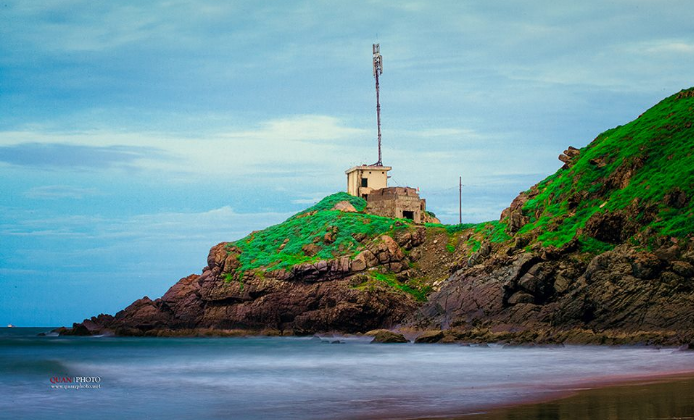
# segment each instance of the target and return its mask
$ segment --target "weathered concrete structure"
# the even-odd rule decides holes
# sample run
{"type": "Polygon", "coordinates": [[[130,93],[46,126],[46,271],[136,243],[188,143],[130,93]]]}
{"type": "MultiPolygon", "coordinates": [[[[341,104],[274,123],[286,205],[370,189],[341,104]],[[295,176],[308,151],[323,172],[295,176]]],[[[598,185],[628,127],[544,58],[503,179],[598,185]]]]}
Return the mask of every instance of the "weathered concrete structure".
{"type": "Polygon", "coordinates": [[[404,187],[390,187],[371,191],[367,196],[367,204],[366,211],[369,213],[386,217],[411,219],[416,223],[425,223],[426,200],[420,198],[417,192],[414,188],[404,187]]]}
{"type": "Polygon", "coordinates": [[[366,198],[372,191],[387,187],[388,172],[393,168],[387,166],[369,165],[363,165],[350,168],[345,172],[347,175],[347,192],[351,195],[366,198]]]}

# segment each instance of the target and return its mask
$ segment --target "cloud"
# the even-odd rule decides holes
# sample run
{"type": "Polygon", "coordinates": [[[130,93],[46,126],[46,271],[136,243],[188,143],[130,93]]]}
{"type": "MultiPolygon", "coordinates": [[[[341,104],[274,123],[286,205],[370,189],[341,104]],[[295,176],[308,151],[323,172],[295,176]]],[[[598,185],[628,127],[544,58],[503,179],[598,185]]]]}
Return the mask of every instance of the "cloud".
{"type": "Polygon", "coordinates": [[[253,139],[266,141],[271,140],[279,141],[308,142],[332,142],[336,140],[368,135],[368,130],[345,126],[344,122],[335,117],[323,115],[299,115],[296,116],[274,119],[261,123],[258,129],[226,133],[225,137],[248,140],[253,139]]]}
{"type": "Polygon", "coordinates": [[[130,244],[134,242],[187,241],[219,242],[235,240],[255,229],[260,229],[288,218],[293,213],[275,212],[241,213],[235,211],[229,206],[222,207],[200,212],[166,212],[143,214],[126,217],[108,217],[89,215],[54,216],[38,215],[34,212],[14,213],[13,220],[0,225],[0,235],[20,237],[47,237],[78,238],[109,243],[113,241],[125,241],[130,244]]]}
{"type": "Polygon", "coordinates": [[[0,146],[0,161],[18,166],[68,169],[72,168],[89,169],[100,169],[129,166],[133,166],[138,160],[154,156],[161,157],[164,152],[154,148],[131,146],[109,146],[105,147],[82,145],[41,143],[23,143],[7,146],[0,146]]]}
{"type": "Polygon", "coordinates": [[[631,46],[628,48],[631,52],[651,55],[676,54],[690,54],[694,53],[694,43],[678,40],[667,39],[665,40],[651,41],[639,43],[631,46]]]}
{"type": "Polygon", "coordinates": [[[31,188],[23,193],[24,197],[32,199],[54,200],[55,199],[82,199],[86,197],[100,195],[101,193],[97,188],[85,188],[61,185],[54,185],[52,186],[43,186],[31,188]]]}
{"type": "Polygon", "coordinates": [[[333,116],[305,114],[270,119],[251,125],[220,128],[215,132],[193,135],[186,135],[145,131],[124,132],[115,130],[103,130],[75,132],[13,131],[0,132],[0,152],[0,161],[18,166],[67,170],[74,169],[89,169],[136,168],[169,175],[174,179],[184,182],[213,175],[238,180],[252,178],[255,183],[276,184],[276,177],[309,176],[320,177],[341,161],[346,168],[343,158],[352,155],[359,157],[360,144],[367,145],[368,130],[350,125],[344,120],[333,116]]]}

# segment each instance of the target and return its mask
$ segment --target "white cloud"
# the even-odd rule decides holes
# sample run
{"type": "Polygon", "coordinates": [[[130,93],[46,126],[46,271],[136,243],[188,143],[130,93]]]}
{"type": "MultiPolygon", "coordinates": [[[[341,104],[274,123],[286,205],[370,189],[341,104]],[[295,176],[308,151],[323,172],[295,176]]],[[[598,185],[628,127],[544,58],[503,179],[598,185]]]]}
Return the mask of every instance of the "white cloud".
{"type": "Polygon", "coordinates": [[[141,150],[167,150],[166,158],[156,153],[141,153],[131,165],[154,171],[162,171],[201,176],[212,174],[232,176],[261,176],[276,173],[290,173],[298,169],[303,172],[308,165],[319,168],[324,168],[336,159],[341,159],[352,144],[366,136],[367,130],[347,126],[338,118],[321,115],[300,115],[266,121],[251,129],[232,128],[202,137],[183,137],[165,133],[109,131],[99,130],[76,132],[49,133],[38,131],[12,131],[0,132],[0,144],[7,147],[28,144],[53,144],[100,148],[115,147],[125,148],[136,147],[141,150]]]}
{"type": "Polygon", "coordinates": [[[95,188],[85,188],[62,185],[53,185],[49,186],[43,186],[31,188],[23,193],[26,198],[35,199],[53,200],[56,199],[82,199],[86,197],[100,195],[102,194],[100,190],[95,188]]]}
{"type": "Polygon", "coordinates": [[[168,212],[136,215],[129,217],[111,218],[89,215],[80,215],[45,217],[29,212],[14,215],[15,220],[10,223],[0,224],[0,234],[10,236],[59,237],[66,239],[75,238],[103,241],[121,240],[143,242],[172,241],[229,241],[238,239],[253,230],[263,228],[286,219],[291,213],[268,212],[250,213],[238,213],[228,206],[201,212],[168,212]]]}
{"type": "Polygon", "coordinates": [[[679,40],[665,39],[667,40],[647,41],[632,45],[627,48],[630,52],[640,54],[657,55],[670,54],[668,55],[689,54],[694,53],[694,43],[679,40]]]}

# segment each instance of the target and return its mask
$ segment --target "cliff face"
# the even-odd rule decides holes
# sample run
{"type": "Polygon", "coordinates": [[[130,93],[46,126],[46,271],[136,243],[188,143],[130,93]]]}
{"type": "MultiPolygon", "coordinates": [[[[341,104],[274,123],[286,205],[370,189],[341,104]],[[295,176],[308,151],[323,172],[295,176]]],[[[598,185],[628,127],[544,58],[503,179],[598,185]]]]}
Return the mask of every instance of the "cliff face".
{"type": "Polygon", "coordinates": [[[105,325],[121,334],[139,334],[154,329],[180,329],[195,328],[271,330],[301,334],[332,330],[356,332],[368,329],[393,326],[418,306],[416,300],[410,295],[394,291],[390,287],[374,284],[370,287],[359,287],[369,281],[369,276],[359,274],[367,268],[405,264],[404,250],[412,249],[421,238],[407,234],[397,236],[402,248],[389,236],[383,236],[378,244],[363,251],[355,260],[345,257],[295,265],[288,270],[258,271],[245,275],[241,281],[232,279],[237,275],[239,250],[229,243],[220,243],[211,249],[207,266],[201,275],[192,275],[182,279],[163,296],[155,301],[146,298],[136,301],[105,325]]]}
{"type": "Polygon", "coordinates": [[[658,343],[690,341],[694,336],[694,250],[673,244],[651,252],[637,249],[629,245],[622,245],[594,257],[568,248],[548,251],[515,252],[510,248],[497,250],[478,264],[458,270],[444,284],[441,290],[431,295],[428,302],[411,317],[411,323],[422,329],[443,329],[465,337],[465,331],[476,330],[476,335],[503,337],[512,341],[562,342],[571,336],[561,333],[573,330],[590,330],[591,336],[578,340],[582,342],[608,342],[616,335],[645,336],[658,343]]]}
{"type": "Polygon", "coordinates": [[[204,328],[249,330],[302,334],[324,331],[360,332],[397,326],[446,330],[433,341],[471,340],[616,342],[627,336],[650,342],[680,342],[694,339],[694,138],[691,127],[694,116],[694,90],[689,89],[669,97],[632,122],[603,133],[584,149],[568,148],[559,158],[565,164],[558,172],[518,196],[496,221],[475,225],[414,225],[409,222],[364,214],[365,201],[339,192],[284,222],[232,243],[213,246],[202,274],[183,278],[158,300],[140,299],[114,317],[103,315],[87,320],[64,333],[95,333],[109,330],[121,334],[160,334],[204,328]]]}
{"type": "MultiPolygon", "coordinates": [[[[343,200],[328,210],[312,210],[298,214],[303,229],[311,230],[309,242],[294,245],[301,253],[284,255],[290,260],[301,259],[306,261],[286,266],[276,253],[270,267],[253,268],[256,259],[244,259],[244,247],[255,246],[254,240],[266,241],[275,251],[287,249],[296,237],[267,240],[260,231],[236,243],[221,243],[210,249],[207,264],[201,275],[191,275],[180,280],[159,299],[141,298],[114,316],[104,315],[86,320],[65,334],[94,334],[112,332],[118,335],[167,335],[203,329],[226,330],[239,329],[264,333],[308,334],[323,331],[338,331],[352,333],[395,326],[420,306],[432,287],[423,278],[444,280],[448,274],[448,267],[453,260],[453,254],[445,250],[448,238],[442,228],[437,233],[407,222],[355,213],[343,200]],[[342,236],[354,239],[348,251],[337,249],[335,258],[323,259],[317,255],[328,251],[342,236]],[[348,227],[353,223],[371,226],[374,230],[367,233],[354,231],[348,227]],[[327,226],[315,221],[325,219],[331,221],[327,226]],[[339,217],[348,221],[344,224],[334,223],[339,217]]],[[[341,193],[323,200],[329,203],[347,197],[341,193]]],[[[328,207],[322,201],[317,207],[328,207]]]]}

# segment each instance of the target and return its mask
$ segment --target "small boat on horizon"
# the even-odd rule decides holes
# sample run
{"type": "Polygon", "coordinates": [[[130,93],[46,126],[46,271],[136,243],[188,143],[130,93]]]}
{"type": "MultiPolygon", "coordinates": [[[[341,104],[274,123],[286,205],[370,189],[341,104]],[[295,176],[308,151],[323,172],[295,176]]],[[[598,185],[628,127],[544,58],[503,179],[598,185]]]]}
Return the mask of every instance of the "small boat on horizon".
{"type": "Polygon", "coordinates": [[[8,328],[15,328],[16,326],[12,324],[8,324],[7,327],[8,328]]]}

